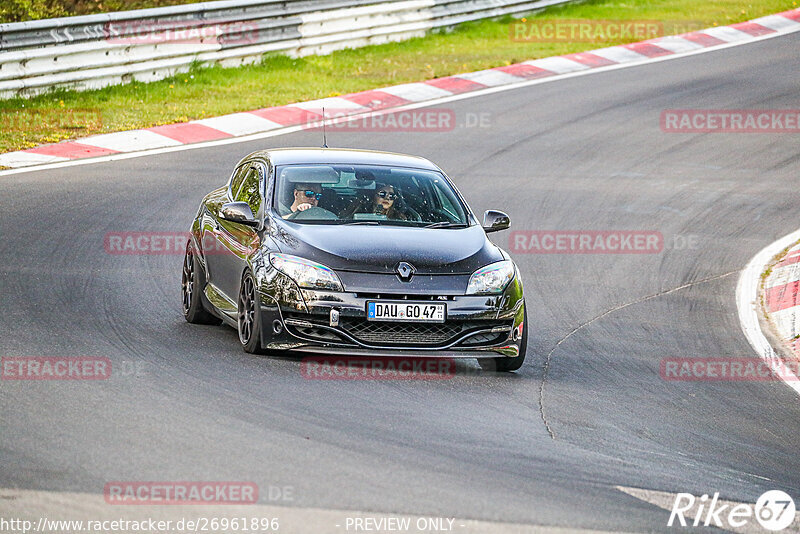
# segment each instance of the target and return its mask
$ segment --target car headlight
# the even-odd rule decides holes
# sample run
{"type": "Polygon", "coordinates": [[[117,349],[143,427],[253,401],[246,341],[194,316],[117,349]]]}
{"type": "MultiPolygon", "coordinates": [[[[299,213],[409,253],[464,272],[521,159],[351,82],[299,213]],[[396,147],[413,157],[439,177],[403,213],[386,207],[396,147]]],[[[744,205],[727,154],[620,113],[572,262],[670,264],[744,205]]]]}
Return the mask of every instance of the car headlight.
{"type": "Polygon", "coordinates": [[[291,278],[297,283],[299,287],[313,289],[324,289],[336,291],[343,291],[341,283],[333,270],[323,265],[300,257],[278,253],[272,253],[270,256],[270,263],[278,270],[291,278]]]}
{"type": "Polygon", "coordinates": [[[479,269],[472,274],[470,278],[467,290],[467,295],[482,295],[502,293],[511,280],[514,278],[515,270],[515,266],[511,260],[503,260],[486,266],[479,269]]]}

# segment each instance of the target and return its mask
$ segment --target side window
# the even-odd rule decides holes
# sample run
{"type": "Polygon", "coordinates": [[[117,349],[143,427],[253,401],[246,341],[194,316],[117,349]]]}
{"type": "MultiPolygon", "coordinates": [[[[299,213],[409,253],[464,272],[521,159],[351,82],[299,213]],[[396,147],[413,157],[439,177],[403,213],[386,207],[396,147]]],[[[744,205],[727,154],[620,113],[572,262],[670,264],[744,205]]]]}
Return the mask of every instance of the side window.
{"type": "Polygon", "coordinates": [[[419,198],[417,201],[417,206],[413,208],[416,209],[425,221],[438,221],[437,217],[433,215],[435,207],[434,197],[436,197],[435,188],[428,180],[420,180],[416,177],[411,177],[411,181],[417,186],[419,194],[419,198]]]}
{"type": "Polygon", "coordinates": [[[453,204],[450,198],[442,191],[440,187],[434,187],[435,192],[438,199],[443,209],[447,212],[454,217],[458,217],[458,211],[453,204]]]}
{"type": "Polygon", "coordinates": [[[243,182],[235,198],[236,201],[247,202],[250,206],[253,214],[257,216],[261,207],[262,199],[260,189],[260,174],[256,166],[248,168],[243,182]]]}
{"type": "Polygon", "coordinates": [[[244,165],[236,169],[231,179],[230,189],[231,193],[231,198],[236,199],[238,194],[239,189],[245,177],[246,172],[249,167],[248,165],[244,165]]]}

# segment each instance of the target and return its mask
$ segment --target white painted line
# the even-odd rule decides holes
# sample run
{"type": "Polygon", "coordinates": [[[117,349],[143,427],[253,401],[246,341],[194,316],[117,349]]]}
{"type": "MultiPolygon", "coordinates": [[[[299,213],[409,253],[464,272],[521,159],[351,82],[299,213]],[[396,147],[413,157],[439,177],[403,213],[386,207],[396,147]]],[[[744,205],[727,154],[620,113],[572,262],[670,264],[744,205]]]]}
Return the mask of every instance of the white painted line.
{"type": "Polygon", "coordinates": [[[703,46],[699,44],[680,37],[667,37],[651,42],[657,46],[669,50],[674,53],[680,53],[703,48],[703,46]]]}
{"type": "Polygon", "coordinates": [[[649,59],[648,57],[621,46],[617,46],[591,51],[591,53],[609,60],[619,63],[639,62],[649,59]]]}
{"type": "Polygon", "coordinates": [[[759,304],[759,285],[761,275],[770,260],[785,248],[800,240],[800,229],[766,246],[750,261],[742,272],[739,278],[736,291],[736,298],[739,318],[741,327],[750,344],[756,352],[783,381],[800,396],[800,380],[787,368],[778,363],[773,349],[761,330],[760,326],[758,309],[759,304]]]}
{"type": "Polygon", "coordinates": [[[536,60],[522,62],[525,64],[544,69],[558,74],[562,74],[591,69],[591,67],[578,62],[561,57],[549,57],[536,60]]]}
{"type": "Polygon", "coordinates": [[[750,21],[763,26],[778,31],[782,31],[793,28],[800,27],[800,22],[795,21],[786,17],[778,15],[771,15],[763,17],[750,21]]]}
{"type": "Polygon", "coordinates": [[[453,95],[453,93],[437,87],[422,83],[411,83],[396,86],[381,88],[379,90],[413,102],[420,102],[432,99],[444,98],[453,95]]]}
{"type": "Polygon", "coordinates": [[[327,98],[292,104],[292,106],[314,112],[321,112],[323,107],[328,111],[334,112],[337,110],[353,110],[357,111],[370,109],[357,103],[340,97],[329,97],[327,98]]]}
{"type": "Polygon", "coordinates": [[[13,167],[22,167],[34,165],[39,165],[64,161],[69,161],[68,158],[20,151],[16,151],[2,154],[0,154],[0,166],[13,167]]]}
{"type": "Polygon", "coordinates": [[[709,28],[701,32],[729,43],[742,41],[746,41],[752,39],[752,35],[730,27],[724,26],[709,28]]]}
{"type": "Polygon", "coordinates": [[[510,84],[518,82],[524,79],[498,70],[485,70],[476,72],[456,75],[457,78],[464,79],[485,85],[491,87],[510,84]]]}
{"type": "Polygon", "coordinates": [[[174,146],[184,146],[177,141],[148,130],[132,130],[98,135],[78,140],[79,144],[94,146],[122,152],[129,152],[146,150],[174,146]]]}
{"type": "Polygon", "coordinates": [[[192,123],[200,124],[236,136],[262,132],[282,127],[281,125],[250,113],[242,112],[210,118],[192,121],[192,123]]]}
{"type": "MultiPolygon", "coordinates": [[[[784,36],[800,30],[800,24],[798,27],[781,33],[773,33],[755,37],[748,41],[723,44],[682,53],[648,58],[641,62],[618,64],[578,71],[565,74],[534,79],[504,86],[492,87],[454,95],[446,91],[441,91],[449,96],[373,112],[369,115],[383,115],[396,112],[440,105],[451,102],[474,98],[501,92],[598,73],[603,73],[619,69],[637,67],[665,61],[669,61],[694,55],[718,51],[747,44],[784,36]]],[[[292,133],[303,130],[307,127],[302,125],[289,127],[251,135],[142,151],[66,161],[24,168],[0,171],[0,176],[5,176],[82,165],[108,162],[186,150],[192,150],[260,140],[292,133]]],[[[366,114],[358,114],[341,121],[360,119],[366,114]]],[[[378,89],[389,93],[401,86],[378,89]]],[[[421,86],[437,89],[422,83],[406,85],[421,86]]],[[[85,139],[77,142],[85,143],[85,139]]],[[[403,94],[397,94],[404,98],[403,94]]]]}

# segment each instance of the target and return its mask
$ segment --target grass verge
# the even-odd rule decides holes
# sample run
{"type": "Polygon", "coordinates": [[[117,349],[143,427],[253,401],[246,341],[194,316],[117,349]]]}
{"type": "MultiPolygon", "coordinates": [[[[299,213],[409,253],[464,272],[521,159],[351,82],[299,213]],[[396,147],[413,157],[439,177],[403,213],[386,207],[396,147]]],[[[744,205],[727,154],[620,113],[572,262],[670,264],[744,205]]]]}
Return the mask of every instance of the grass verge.
{"type": "MultiPolygon", "coordinates": [[[[511,39],[511,26],[517,19],[507,18],[463,24],[453,29],[401,42],[340,51],[327,55],[293,59],[282,55],[266,55],[260,63],[236,68],[192,68],[190,72],[152,83],[134,83],[85,92],[58,90],[28,99],[19,98],[0,100],[0,153],[94,134],[161,125],[342,94],[506,65],[532,59],[584,51],[637,41],[641,38],[619,39],[602,38],[580,42],[515,41],[511,39]]],[[[662,21],[667,34],[738,22],[798,7],[796,0],[597,0],[553,7],[521,20],[560,19],[633,20],[662,21]]]]}

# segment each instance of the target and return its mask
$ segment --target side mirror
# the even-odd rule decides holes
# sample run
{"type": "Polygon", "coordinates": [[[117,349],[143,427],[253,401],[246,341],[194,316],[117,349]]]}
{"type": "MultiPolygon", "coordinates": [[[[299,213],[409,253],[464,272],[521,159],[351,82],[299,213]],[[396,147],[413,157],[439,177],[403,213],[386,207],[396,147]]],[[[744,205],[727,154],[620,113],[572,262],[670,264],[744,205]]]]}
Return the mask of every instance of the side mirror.
{"type": "Polygon", "coordinates": [[[510,217],[505,213],[500,211],[488,210],[484,212],[483,228],[486,233],[494,232],[504,230],[510,228],[510,217]]]}
{"type": "Polygon", "coordinates": [[[250,226],[257,227],[259,223],[255,218],[249,206],[246,202],[229,202],[222,206],[219,212],[219,217],[225,220],[250,226]]]}

